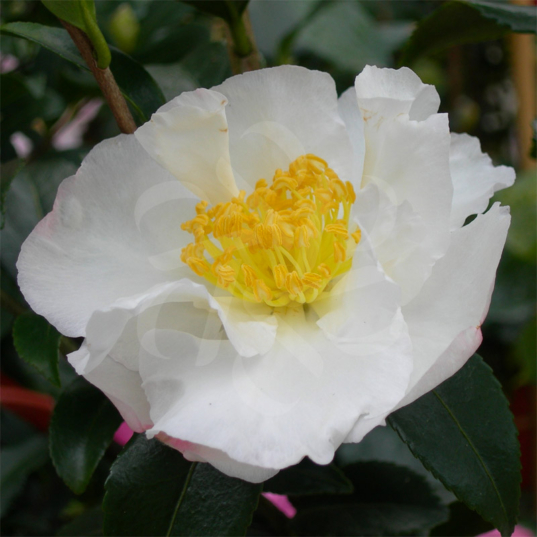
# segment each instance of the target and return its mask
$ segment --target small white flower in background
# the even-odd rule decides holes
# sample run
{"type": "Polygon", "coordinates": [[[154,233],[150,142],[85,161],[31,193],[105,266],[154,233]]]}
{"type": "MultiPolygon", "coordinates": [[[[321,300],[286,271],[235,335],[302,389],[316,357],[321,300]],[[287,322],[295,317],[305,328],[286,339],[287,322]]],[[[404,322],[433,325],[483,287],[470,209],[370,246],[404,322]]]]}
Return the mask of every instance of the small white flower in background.
{"type": "Polygon", "coordinates": [[[227,474],[258,483],[307,456],[318,464],[329,463],[341,442],[358,442],[393,410],[413,401],[455,373],[477,349],[510,219],[508,209],[495,204],[483,215],[493,192],[514,183],[513,169],[493,166],[474,137],[450,134],[447,115],[438,113],[439,95],[409,70],[366,68],[339,100],[330,75],[285,65],[234,77],[215,88],[184,93],[167,104],[134,133],[101,142],[86,158],[77,174],[61,183],[53,211],[36,228],[24,244],[18,263],[20,286],[31,307],[68,336],[87,338],[79,351],[68,356],[77,371],[109,396],[132,429],[171,444],[190,460],[206,461],[227,474]],[[477,218],[463,228],[466,217],[476,214],[477,218]]]}

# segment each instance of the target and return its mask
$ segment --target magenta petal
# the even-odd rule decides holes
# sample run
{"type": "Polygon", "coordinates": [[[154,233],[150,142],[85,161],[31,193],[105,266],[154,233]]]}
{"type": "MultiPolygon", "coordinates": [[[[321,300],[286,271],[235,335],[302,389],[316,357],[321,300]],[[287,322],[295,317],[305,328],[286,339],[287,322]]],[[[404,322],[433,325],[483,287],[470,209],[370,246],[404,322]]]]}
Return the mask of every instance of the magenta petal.
{"type": "Polygon", "coordinates": [[[119,445],[123,446],[129,441],[133,434],[132,429],[128,426],[126,422],[123,422],[115,433],[113,439],[119,445]]]}
{"type": "MultiPolygon", "coordinates": [[[[511,537],[535,537],[535,533],[521,526],[517,525],[511,537]]],[[[502,537],[499,531],[495,529],[486,533],[482,534],[476,537],[502,537]]]]}
{"type": "Polygon", "coordinates": [[[291,503],[286,495],[282,495],[268,492],[262,495],[267,499],[287,517],[292,519],[296,514],[297,510],[291,503]]]}

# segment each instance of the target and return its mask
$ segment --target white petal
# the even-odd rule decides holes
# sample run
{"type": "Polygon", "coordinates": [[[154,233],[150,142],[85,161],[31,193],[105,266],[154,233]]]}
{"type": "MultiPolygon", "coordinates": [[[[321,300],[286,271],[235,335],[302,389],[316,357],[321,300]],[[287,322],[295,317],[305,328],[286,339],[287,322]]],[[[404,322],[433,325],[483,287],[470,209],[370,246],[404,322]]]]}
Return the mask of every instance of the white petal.
{"type": "Polygon", "coordinates": [[[231,161],[239,187],[251,191],[258,180],[263,178],[270,182],[277,168],[285,169],[297,157],[311,152],[324,159],[343,181],[350,180],[355,175],[356,163],[345,126],[338,113],[336,88],[333,80],[328,74],[287,65],[250,72],[233,77],[213,89],[225,95],[229,101],[226,111],[229,126],[231,161]]]}
{"type": "Polygon", "coordinates": [[[191,271],[179,261],[181,248],[190,242],[191,236],[179,228],[183,220],[195,214],[194,205],[198,200],[146,154],[133,136],[121,135],[96,146],[85,159],[76,175],[64,181],[59,188],[53,211],[42,220],[24,243],[17,265],[21,290],[34,311],[44,316],[63,333],[69,336],[83,336],[91,314],[120,298],[142,292],[156,284],[174,279],[191,271]]]}
{"type": "Polygon", "coordinates": [[[361,442],[363,438],[377,426],[386,426],[385,418],[390,413],[386,413],[370,418],[366,417],[359,420],[358,421],[345,439],[343,443],[357,443],[361,442]]]}
{"type": "Polygon", "coordinates": [[[475,325],[460,333],[451,344],[440,356],[411,389],[397,406],[395,410],[409,404],[436,387],[457,372],[478,349],[483,339],[481,329],[475,325]]]}
{"type": "Polygon", "coordinates": [[[353,207],[353,214],[364,236],[374,247],[375,254],[387,275],[402,286],[405,291],[404,299],[408,300],[414,291],[419,289],[430,272],[433,263],[438,254],[427,241],[428,230],[423,218],[413,210],[409,202],[405,201],[399,204],[388,196],[385,190],[371,182],[357,193],[356,201],[353,207]]]}
{"type": "MultiPolygon", "coordinates": [[[[417,294],[430,272],[435,261],[444,254],[449,242],[449,224],[452,196],[452,187],[449,169],[449,152],[450,140],[447,116],[438,114],[419,122],[410,120],[403,114],[392,119],[384,117],[374,124],[366,120],[364,130],[366,145],[363,186],[373,183],[382,193],[378,200],[389,199],[386,210],[391,211],[390,204],[397,212],[402,204],[408,205],[404,212],[418,222],[425,235],[419,240],[409,239],[415,246],[397,261],[397,272],[383,265],[388,274],[400,285],[403,293],[403,304],[417,294]]],[[[379,221],[384,223],[389,215],[379,213],[379,221]]],[[[354,209],[355,217],[360,221],[360,212],[354,209]]],[[[397,249],[394,233],[392,237],[392,246],[397,249]]],[[[364,232],[373,234],[373,230],[366,228],[364,232]]]]}
{"type": "Polygon", "coordinates": [[[404,394],[411,369],[410,352],[405,338],[372,354],[356,356],[348,354],[333,345],[310,319],[305,319],[301,311],[290,311],[284,316],[279,315],[277,339],[272,350],[266,355],[243,359],[227,341],[220,341],[211,363],[198,364],[204,341],[189,334],[166,331],[159,332],[160,346],[182,350],[182,359],[163,359],[147,354],[141,359],[140,370],[150,405],[154,426],[149,435],[164,433],[171,437],[220,450],[237,462],[270,469],[279,469],[297,463],[306,455],[319,464],[329,463],[335,451],[360,417],[389,412],[404,394]]]}
{"type": "Polygon", "coordinates": [[[372,66],[366,66],[361,74],[357,76],[355,85],[361,109],[365,119],[368,120],[375,116],[391,118],[401,114],[407,114],[411,120],[421,121],[437,113],[440,103],[440,98],[434,86],[423,84],[417,75],[408,68],[404,67],[397,70],[372,66]]]}
{"type": "MultiPolygon", "coordinates": [[[[152,424],[149,414],[149,405],[141,384],[141,379],[138,372],[129,370],[109,357],[105,357],[99,365],[92,371],[84,376],[88,381],[104,392],[117,408],[131,429],[137,432],[142,432],[150,428],[152,424]]],[[[79,363],[88,361],[87,355],[89,351],[85,342],[79,350],[67,356],[69,361],[77,370],[79,363]]]]}
{"type": "Polygon", "coordinates": [[[359,107],[355,88],[351,87],[342,94],[338,101],[338,107],[339,113],[345,124],[356,159],[356,173],[350,180],[353,185],[356,192],[360,189],[365,156],[364,122],[359,107]]]}
{"type": "MultiPolygon", "coordinates": [[[[198,462],[207,462],[223,473],[229,476],[239,478],[254,483],[260,483],[274,476],[279,471],[274,469],[269,469],[237,462],[232,459],[222,451],[206,447],[201,445],[183,441],[169,437],[165,434],[161,433],[156,436],[160,440],[181,452],[187,460],[198,462]]],[[[149,438],[153,435],[148,434],[149,438]]]]}
{"type": "Polygon", "coordinates": [[[155,330],[185,331],[210,341],[223,339],[226,334],[240,355],[247,357],[266,352],[272,347],[276,334],[277,322],[269,308],[254,304],[249,307],[236,298],[214,298],[204,286],[186,279],[155,286],[146,292],[135,296],[121,299],[103,309],[95,311],[88,322],[87,341],[90,353],[76,363],[77,373],[86,375],[96,367],[109,355],[129,369],[137,372],[140,348],[164,358],[175,356],[178,349],[158,348],[154,334],[155,330]]]}
{"type": "Polygon", "coordinates": [[[461,227],[468,216],[482,213],[487,207],[490,199],[495,192],[512,185],[515,179],[515,173],[512,168],[504,166],[494,167],[489,156],[482,153],[479,140],[466,134],[451,134],[450,169],[454,188],[453,197],[453,203],[451,217],[451,230],[461,227]]]}
{"type": "Polygon", "coordinates": [[[400,309],[401,292],[399,286],[388,278],[369,249],[365,236],[356,249],[354,254],[352,267],[336,284],[330,291],[310,305],[319,317],[317,324],[334,345],[351,355],[373,355],[389,346],[401,343],[406,339],[408,355],[411,347],[406,325],[402,317],[400,309]]]}
{"type": "Polygon", "coordinates": [[[470,224],[453,232],[451,245],[445,256],[437,262],[429,279],[418,296],[403,308],[403,315],[408,325],[414,349],[414,368],[409,386],[409,391],[419,384],[413,396],[427,392],[462,366],[474,351],[478,335],[471,329],[478,329],[487,313],[497,268],[508,230],[510,217],[508,208],[495,204],[487,213],[479,216],[470,224]],[[423,376],[434,364],[436,370],[428,376],[423,376]],[[459,334],[463,334],[457,342],[453,344],[459,334]],[[452,344],[451,350],[445,353],[452,344]]]}
{"type": "Polygon", "coordinates": [[[154,159],[177,178],[191,191],[201,198],[209,201],[213,204],[228,201],[238,193],[230,163],[229,152],[229,136],[225,110],[227,99],[219,92],[203,89],[198,89],[191,92],[185,92],[162,107],[152,116],[151,120],[139,128],[135,133],[136,138],[154,159]]]}

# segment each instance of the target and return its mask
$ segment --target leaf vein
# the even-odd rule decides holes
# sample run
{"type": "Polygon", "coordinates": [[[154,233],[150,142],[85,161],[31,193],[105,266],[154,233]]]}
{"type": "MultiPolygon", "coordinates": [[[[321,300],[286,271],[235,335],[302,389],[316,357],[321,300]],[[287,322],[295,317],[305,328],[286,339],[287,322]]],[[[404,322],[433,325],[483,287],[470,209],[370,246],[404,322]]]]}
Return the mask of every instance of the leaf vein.
{"type": "Polygon", "coordinates": [[[505,516],[506,520],[509,520],[508,514],[502,498],[490,471],[484,460],[483,460],[475,446],[472,441],[466,433],[463,428],[459,421],[448,406],[437,392],[436,390],[433,390],[434,395],[436,396],[442,405],[456,424],[464,438],[468,441],[469,445],[475,454],[477,458],[481,464],[487,476],[490,481],[495,492],[499,500],[500,504],[505,516]]]}

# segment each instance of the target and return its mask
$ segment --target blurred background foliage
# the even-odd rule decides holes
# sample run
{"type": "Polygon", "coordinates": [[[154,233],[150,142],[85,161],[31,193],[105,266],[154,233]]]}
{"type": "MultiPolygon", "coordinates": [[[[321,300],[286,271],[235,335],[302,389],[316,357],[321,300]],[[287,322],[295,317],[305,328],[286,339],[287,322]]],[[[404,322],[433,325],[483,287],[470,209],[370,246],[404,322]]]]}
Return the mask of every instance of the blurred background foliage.
{"type": "MultiPolygon", "coordinates": [[[[536,273],[537,237],[535,160],[529,157],[529,140],[519,140],[520,121],[529,123],[535,118],[520,98],[520,85],[526,84],[524,69],[535,70],[535,41],[529,43],[534,58],[521,71],[516,65],[517,39],[523,37],[490,32],[490,39],[411,54],[405,46],[418,22],[440,10],[442,2],[433,0],[318,1],[314,0],[275,1],[253,0],[248,6],[253,32],[265,66],[292,63],[331,73],[340,92],[353,85],[355,76],[367,64],[394,67],[406,63],[427,83],[435,85],[441,96],[443,112],[448,112],[452,131],[476,135],[495,162],[516,167],[518,179],[513,187],[498,194],[494,199],[511,206],[513,221],[499,270],[480,353],[492,367],[510,400],[520,434],[523,462],[522,522],[535,530],[535,455],[536,273]]],[[[3,535],[100,535],[100,509],[104,480],[120,448],[113,443],[99,464],[85,492],[77,497],[59,479],[49,458],[46,433],[50,413],[61,388],[45,380],[27,361],[21,360],[10,333],[15,316],[26,308],[16,284],[16,261],[22,242],[41,218],[51,209],[59,182],[76,171],[86,153],[101,140],[120,133],[91,73],[55,53],[53,35],[48,48],[7,31],[0,35],[1,113],[2,287],[1,335],[2,367],[1,507],[3,535]]],[[[195,8],[196,2],[145,0],[124,1],[100,0],[96,2],[98,23],[108,43],[115,47],[111,69],[120,68],[120,53],[128,54],[136,63],[123,65],[126,84],[137,77],[136,64],[142,65],[158,85],[149,80],[147,94],[136,95],[147,108],[133,112],[138,122],[163,102],[186,90],[217,85],[232,74],[226,47],[224,21],[195,8]]],[[[342,446],[335,460],[341,465],[360,462],[397,463],[421,474],[441,497],[454,498],[422,467],[390,428],[372,432],[359,446],[342,446]]],[[[31,22],[59,28],[59,21],[39,1],[3,0],[0,4],[2,25],[31,22]]],[[[261,502],[249,534],[268,535],[278,526],[270,507],[261,502]]],[[[489,527],[456,501],[449,509],[464,518],[469,536],[489,527]]],[[[76,376],[63,358],[57,374],[65,386],[76,376]]],[[[437,535],[449,535],[449,525],[432,532],[437,535]]]]}

